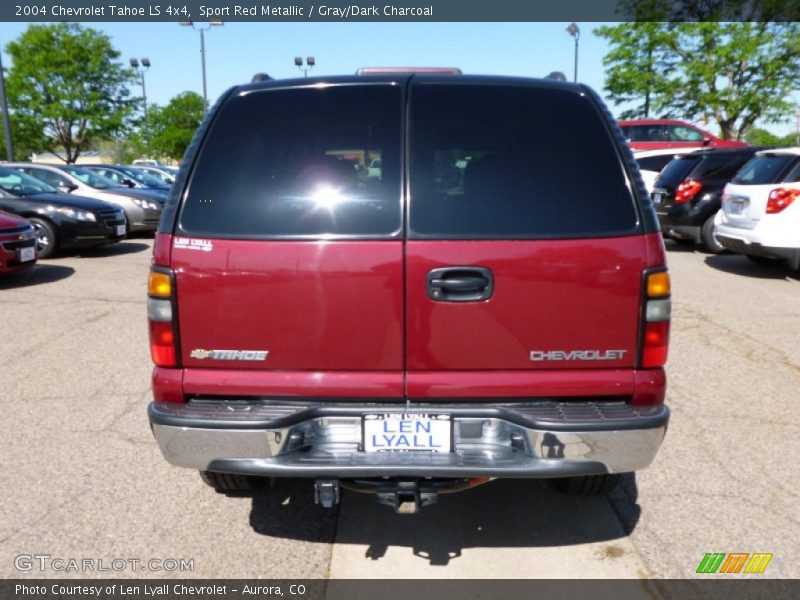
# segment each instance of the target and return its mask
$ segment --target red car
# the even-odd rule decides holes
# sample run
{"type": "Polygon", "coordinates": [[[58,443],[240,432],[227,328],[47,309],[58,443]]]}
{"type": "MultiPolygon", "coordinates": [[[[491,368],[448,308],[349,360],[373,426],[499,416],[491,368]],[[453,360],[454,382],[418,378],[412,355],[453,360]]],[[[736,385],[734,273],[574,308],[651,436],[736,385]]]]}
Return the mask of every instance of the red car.
{"type": "Polygon", "coordinates": [[[739,147],[745,147],[749,144],[738,141],[721,139],[704,130],[684,121],[668,119],[642,119],[638,120],[619,121],[618,123],[631,149],[636,150],[649,150],[665,148],[679,148],[718,147],[722,148],[739,147]]]}
{"type": "Polygon", "coordinates": [[[0,211],[0,275],[30,269],[36,262],[38,254],[35,231],[30,222],[25,219],[6,212],[0,211]]]}
{"type": "Polygon", "coordinates": [[[409,513],[436,500],[438,493],[469,488],[496,478],[553,478],[562,490],[602,494],[623,474],[647,467],[654,458],[665,434],[670,411],[663,402],[671,299],[662,236],[630,151],[614,137],[611,118],[601,99],[587,86],[551,80],[394,72],[358,76],[259,82],[233,88],[218,103],[190,146],[156,236],[148,297],[149,333],[154,369],[149,421],[164,457],[174,465],[200,470],[205,481],[222,493],[244,490],[267,477],[302,477],[314,483],[317,501],[327,507],[338,502],[340,486],[374,493],[380,502],[409,513]],[[377,166],[371,177],[361,177],[345,154],[377,166]]]}

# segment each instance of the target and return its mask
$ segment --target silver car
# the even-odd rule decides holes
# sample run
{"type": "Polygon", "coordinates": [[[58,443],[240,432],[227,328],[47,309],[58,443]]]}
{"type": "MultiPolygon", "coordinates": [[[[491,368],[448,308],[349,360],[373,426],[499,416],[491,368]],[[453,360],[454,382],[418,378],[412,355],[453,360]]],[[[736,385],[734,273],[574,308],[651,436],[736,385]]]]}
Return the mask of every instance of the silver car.
{"type": "Polygon", "coordinates": [[[5,163],[5,166],[18,170],[53,186],[66,193],[71,193],[112,203],[121,207],[125,212],[129,232],[144,232],[155,231],[159,222],[163,204],[163,196],[149,193],[149,190],[136,190],[118,187],[116,183],[77,165],[57,165],[26,163],[5,163]]]}

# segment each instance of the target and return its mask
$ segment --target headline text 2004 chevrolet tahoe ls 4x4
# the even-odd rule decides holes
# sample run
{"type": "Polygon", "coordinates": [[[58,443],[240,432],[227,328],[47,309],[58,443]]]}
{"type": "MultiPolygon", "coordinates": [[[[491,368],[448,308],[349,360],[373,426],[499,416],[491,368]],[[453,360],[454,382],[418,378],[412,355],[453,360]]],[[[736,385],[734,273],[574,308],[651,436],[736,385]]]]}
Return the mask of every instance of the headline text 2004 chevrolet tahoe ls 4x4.
{"type": "Polygon", "coordinates": [[[150,422],[161,451],[171,464],[200,470],[208,483],[225,492],[249,487],[259,476],[309,478],[315,482],[317,500],[327,507],[339,500],[339,485],[376,492],[381,501],[407,511],[435,501],[437,492],[466,488],[493,478],[555,478],[565,489],[583,492],[605,492],[618,474],[647,467],[665,435],[669,413],[663,402],[671,298],[663,245],[656,219],[631,155],[602,101],[588,87],[555,81],[394,71],[358,76],[259,82],[230,89],[218,102],[188,150],[155,242],[148,306],[154,373],[150,422]]]}

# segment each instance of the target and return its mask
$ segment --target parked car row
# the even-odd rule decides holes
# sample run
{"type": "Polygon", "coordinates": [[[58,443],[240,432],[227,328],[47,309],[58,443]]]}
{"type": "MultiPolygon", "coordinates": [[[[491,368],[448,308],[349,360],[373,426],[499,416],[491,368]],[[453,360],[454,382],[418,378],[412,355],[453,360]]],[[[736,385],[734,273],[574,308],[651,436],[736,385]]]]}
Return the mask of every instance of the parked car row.
{"type": "Polygon", "coordinates": [[[788,261],[793,268],[800,268],[800,203],[794,204],[800,193],[800,148],[762,149],[747,147],[691,149],[677,153],[669,150],[633,152],[636,160],[648,186],[664,235],[677,241],[700,244],[707,252],[716,253],[726,250],[742,254],[757,263],[788,261]],[[660,171],[653,182],[652,173],[660,166],[660,171]]]}
{"type": "Polygon", "coordinates": [[[122,165],[82,166],[6,162],[0,165],[0,221],[0,273],[23,270],[33,264],[37,258],[49,258],[61,250],[89,247],[116,243],[132,233],[156,231],[169,188],[166,181],[157,180],[142,169],[122,165]],[[142,181],[154,181],[153,186],[116,180],[103,176],[102,171],[114,171],[142,181]]]}

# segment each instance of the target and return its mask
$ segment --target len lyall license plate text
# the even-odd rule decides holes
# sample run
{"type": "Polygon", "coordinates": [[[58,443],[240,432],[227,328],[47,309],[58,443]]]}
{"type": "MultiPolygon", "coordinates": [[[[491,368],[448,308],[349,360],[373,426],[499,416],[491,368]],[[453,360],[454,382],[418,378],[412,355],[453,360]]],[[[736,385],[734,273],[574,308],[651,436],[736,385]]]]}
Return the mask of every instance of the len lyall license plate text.
{"type": "Polygon", "coordinates": [[[449,415],[412,414],[389,414],[365,415],[363,419],[364,443],[365,452],[398,451],[451,452],[451,419],[449,415]]]}

